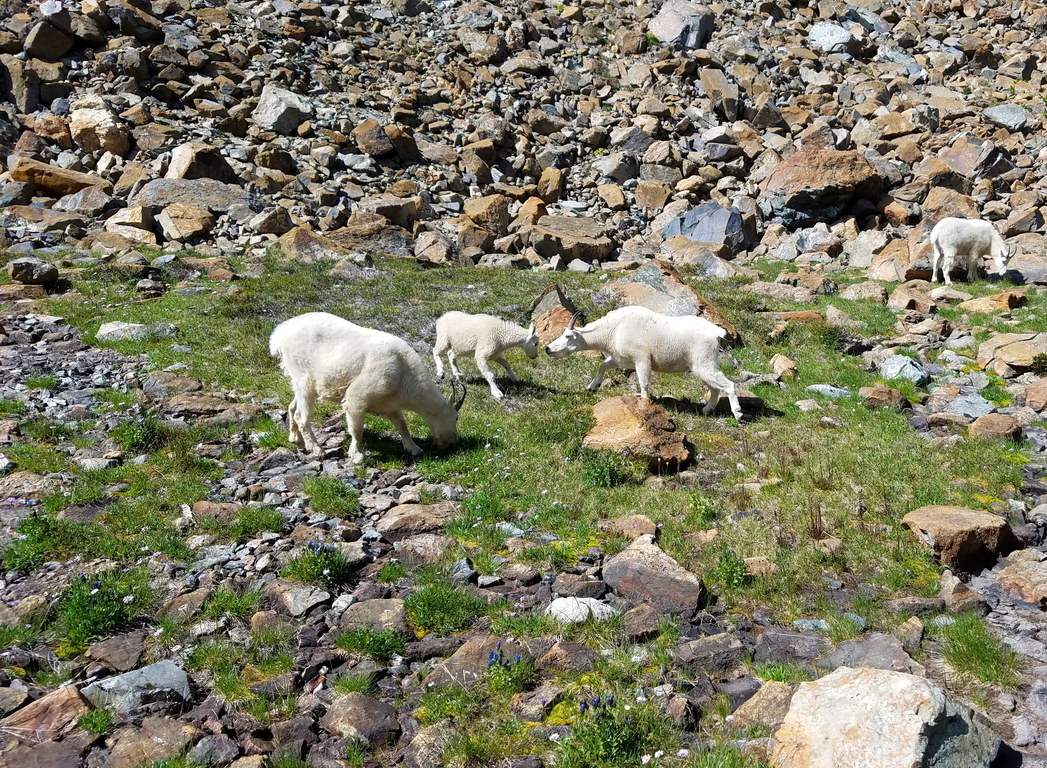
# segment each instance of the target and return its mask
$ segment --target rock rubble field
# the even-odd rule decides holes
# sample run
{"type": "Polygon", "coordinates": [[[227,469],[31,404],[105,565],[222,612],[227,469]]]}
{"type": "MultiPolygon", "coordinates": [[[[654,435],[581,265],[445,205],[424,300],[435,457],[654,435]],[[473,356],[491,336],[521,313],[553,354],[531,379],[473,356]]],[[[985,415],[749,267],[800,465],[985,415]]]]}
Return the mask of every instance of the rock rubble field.
{"type": "Polygon", "coordinates": [[[0,765],[46,768],[379,768],[618,768],[1047,767],[1047,425],[1047,6],[1012,0],[761,2],[385,0],[331,4],[287,0],[0,0],[0,529],[0,765]],[[286,441],[290,387],[268,352],[271,329],[295,314],[324,310],[403,337],[429,364],[437,317],[449,310],[492,313],[535,328],[545,347],[577,316],[580,327],[625,304],[708,319],[725,329],[721,368],[738,386],[743,420],[731,417],[726,399],[707,417],[699,381],[655,372],[651,399],[636,398],[636,376],[617,370],[589,393],[599,358],[509,355],[521,381],[498,380],[506,400],[492,399],[472,360],[460,358],[468,388],[453,449],[431,450],[425,421],[408,419],[425,452],[411,460],[387,420],[367,417],[363,463],[351,463],[341,408],[322,404],[313,417],[322,452],[308,456],[286,441]],[[975,282],[958,263],[951,286],[932,281],[931,228],[947,216],[990,221],[1008,246],[1005,272],[980,259],[975,282]]]}

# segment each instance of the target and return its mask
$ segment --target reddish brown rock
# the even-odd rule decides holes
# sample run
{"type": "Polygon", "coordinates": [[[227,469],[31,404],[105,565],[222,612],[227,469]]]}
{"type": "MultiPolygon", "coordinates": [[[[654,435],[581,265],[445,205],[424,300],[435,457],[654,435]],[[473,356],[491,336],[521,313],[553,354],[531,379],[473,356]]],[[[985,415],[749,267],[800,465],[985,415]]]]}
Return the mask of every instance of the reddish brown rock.
{"type": "Polygon", "coordinates": [[[919,508],[905,515],[902,522],[911,528],[921,543],[932,551],[944,565],[957,570],[972,572],[984,566],[992,565],[998,557],[1014,550],[1019,544],[1006,520],[986,512],[962,507],[939,505],[932,505],[919,508]]]}
{"type": "Polygon", "coordinates": [[[651,541],[649,537],[640,537],[632,542],[628,547],[605,561],[603,569],[604,580],[623,598],[639,603],[646,602],[666,613],[688,615],[692,614],[704,599],[705,589],[701,579],[683,567],[651,541]]]}
{"type": "Polygon", "coordinates": [[[1020,423],[1012,416],[1004,414],[993,413],[978,418],[968,426],[968,436],[989,439],[1000,439],[1019,440],[1022,435],[1022,428],[1020,423]]]}

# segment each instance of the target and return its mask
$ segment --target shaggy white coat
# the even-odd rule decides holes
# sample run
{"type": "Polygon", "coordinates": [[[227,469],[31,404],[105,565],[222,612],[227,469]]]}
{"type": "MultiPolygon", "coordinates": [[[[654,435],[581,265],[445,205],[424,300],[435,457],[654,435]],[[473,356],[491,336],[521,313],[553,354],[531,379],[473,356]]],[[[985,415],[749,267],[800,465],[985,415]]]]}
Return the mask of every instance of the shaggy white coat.
{"type": "Polygon", "coordinates": [[[518,378],[503,355],[509,348],[520,347],[530,359],[535,359],[538,353],[539,341],[533,322],[527,329],[495,316],[486,314],[471,314],[452,310],[442,315],[436,322],[437,337],[433,352],[437,378],[442,380],[444,372],[441,356],[446,352],[452,374],[459,379],[464,376],[456,364],[456,355],[472,354],[481,373],[489,385],[492,396],[500,401],[504,396],[495,381],[495,375],[489,364],[492,360],[502,366],[510,379],[515,382],[518,378]]]}
{"type": "Polygon", "coordinates": [[[561,336],[546,346],[546,352],[553,357],[563,357],[578,351],[595,350],[604,354],[605,358],[587,389],[594,392],[601,384],[606,371],[613,367],[636,371],[641,397],[648,398],[651,372],[688,372],[700,379],[710,390],[709,399],[703,411],[706,416],[715,409],[721,393],[727,393],[733,415],[740,420],[742,414],[734,383],[719,370],[720,339],[727,335],[724,329],[702,318],[694,316],[666,316],[641,307],[629,306],[615,310],[582,328],[574,328],[573,320],[561,336]]]}
{"type": "Polygon", "coordinates": [[[439,448],[448,447],[457,441],[457,409],[443,397],[420,355],[401,339],[388,333],[359,326],[330,313],[314,312],[295,317],[277,325],[270,338],[270,354],[279,359],[281,368],[290,380],[294,396],[288,408],[289,438],[308,452],[319,453],[320,448],[309,422],[316,400],[342,403],[351,440],[348,459],[354,463],[363,461],[362,440],[365,413],[373,413],[388,419],[399,432],[405,449],[415,457],[422,452],[410,435],[403,413],[407,410],[417,413],[429,424],[434,444],[439,448]]]}
{"type": "Polygon", "coordinates": [[[1003,238],[992,224],[984,220],[947,217],[938,222],[929,233],[933,253],[932,268],[932,282],[935,282],[940,267],[946,285],[952,285],[951,273],[958,259],[967,266],[967,280],[973,282],[976,278],[978,266],[983,256],[990,255],[998,273],[1003,274],[1006,269],[1006,263],[1009,253],[1003,238]]]}

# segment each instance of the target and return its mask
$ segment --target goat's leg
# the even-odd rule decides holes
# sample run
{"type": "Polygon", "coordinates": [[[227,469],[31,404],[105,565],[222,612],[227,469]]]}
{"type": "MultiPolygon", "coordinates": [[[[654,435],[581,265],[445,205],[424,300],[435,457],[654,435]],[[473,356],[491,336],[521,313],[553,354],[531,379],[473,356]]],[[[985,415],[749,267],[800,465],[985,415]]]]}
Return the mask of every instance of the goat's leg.
{"type": "Polygon", "coordinates": [[[651,360],[644,358],[635,360],[635,368],[639,389],[639,397],[649,399],[649,388],[652,370],[651,360]]]}
{"type": "Polygon", "coordinates": [[[421,456],[422,450],[414,441],[411,435],[403,413],[399,410],[385,415],[390,421],[398,432],[405,450],[413,457],[421,456]]]}
{"type": "Polygon", "coordinates": [[[444,375],[443,362],[441,357],[443,350],[435,346],[433,350],[433,355],[436,371],[436,377],[438,380],[442,380],[444,375]]]}
{"type": "Polygon", "coordinates": [[[716,407],[721,392],[726,394],[729,400],[732,414],[736,419],[741,420],[742,414],[735,384],[717,368],[709,367],[693,371],[710,389],[710,398],[703,411],[703,415],[709,415],[716,407]]]}
{"type": "Polygon", "coordinates": [[[450,368],[452,375],[459,379],[465,378],[463,372],[457,367],[456,360],[456,355],[453,349],[448,351],[447,355],[450,368]]]}
{"type": "Polygon", "coordinates": [[[944,253],[943,258],[943,283],[948,286],[952,284],[951,274],[954,266],[955,254],[949,253],[944,253]]]}
{"type": "Polygon", "coordinates": [[[347,460],[353,464],[364,462],[364,455],[362,450],[365,410],[347,407],[347,403],[343,402],[348,433],[350,438],[350,444],[347,453],[347,460]]]}
{"type": "Polygon", "coordinates": [[[296,400],[293,396],[288,406],[287,418],[288,428],[288,440],[300,449],[304,449],[305,445],[303,436],[297,425],[296,416],[297,405],[296,400]]]}
{"type": "Polygon", "coordinates": [[[307,453],[319,454],[321,451],[319,443],[311,427],[310,420],[315,400],[315,396],[307,392],[297,392],[294,398],[294,420],[297,432],[301,439],[301,445],[307,453]]]}
{"type": "Polygon", "coordinates": [[[520,381],[516,375],[502,353],[491,358],[505,369],[510,380],[514,382],[520,381]]]}
{"type": "Polygon", "coordinates": [[[483,357],[480,353],[476,353],[475,360],[477,365],[482,375],[489,385],[492,397],[500,401],[504,396],[502,392],[498,387],[495,381],[495,376],[493,371],[490,366],[489,361],[483,357]]]}
{"type": "Polygon", "coordinates": [[[615,363],[612,357],[609,355],[604,359],[599,367],[596,375],[587,388],[589,391],[594,392],[602,385],[606,372],[615,366],[615,363]]]}
{"type": "Polygon", "coordinates": [[[932,273],[931,282],[937,282],[937,278],[936,276],[941,268],[943,255],[937,242],[932,242],[932,273]]]}
{"type": "Polygon", "coordinates": [[[977,279],[978,267],[979,263],[982,259],[982,255],[976,255],[973,253],[968,255],[967,263],[968,265],[967,276],[968,282],[973,282],[977,279]]]}

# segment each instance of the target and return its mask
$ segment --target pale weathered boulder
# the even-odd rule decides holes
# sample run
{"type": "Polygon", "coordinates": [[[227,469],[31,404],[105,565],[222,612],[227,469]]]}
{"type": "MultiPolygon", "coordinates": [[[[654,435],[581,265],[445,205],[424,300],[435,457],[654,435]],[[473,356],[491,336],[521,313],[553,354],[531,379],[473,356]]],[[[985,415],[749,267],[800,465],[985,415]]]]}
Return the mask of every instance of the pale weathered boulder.
{"type": "Polygon", "coordinates": [[[603,578],[623,598],[636,602],[646,602],[667,613],[691,615],[704,599],[705,589],[702,580],[696,575],[684,568],[655,544],[650,536],[642,536],[635,539],[628,547],[605,561],[603,568],[603,578]]]}
{"type": "Polygon", "coordinates": [[[85,108],[75,109],[71,112],[69,128],[74,142],[85,152],[106,151],[119,156],[125,155],[130,147],[130,134],[127,128],[112,111],[103,105],[85,108]]]}
{"type": "Polygon", "coordinates": [[[715,18],[712,8],[686,0],[668,0],[662,6],[658,14],[648,23],[648,32],[667,45],[680,50],[684,50],[704,47],[711,38],[715,25],[715,18]]]}
{"type": "Polygon", "coordinates": [[[911,511],[901,521],[912,529],[920,542],[933,551],[943,564],[955,570],[972,571],[994,563],[999,556],[1007,554],[1019,546],[1018,542],[1006,520],[990,513],[962,507],[941,505],[930,505],[911,511]]]}
{"type": "Polygon", "coordinates": [[[0,720],[0,729],[7,737],[28,744],[40,744],[54,740],[67,733],[76,727],[77,719],[88,712],[90,707],[73,685],[57,689],[0,720]]]}
{"type": "Polygon", "coordinates": [[[583,622],[591,618],[596,621],[605,621],[614,616],[618,613],[613,607],[594,598],[573,597],[559,597],[555,599],[545,608],[544,613],[560,622],[574,624],[583,622]]]}
{"type": "Polygon", "coordinates": [[[208,234],[214,226],[215,218],[213,214],[205,208],[187,203],[175,203],[164,208],[155,218],[155,222],[165,239],[176,241],[188,241],[194,238],[208,234]]]}
{"type": "Polygon", "coordinates": [[[252,118],[256,124],[268,130],[283,134],[292,134],[311,113],[312,109],[309,99],[270,82],[263,88],[258,105],[252,114],[252,118]]]}
{"type": "Polygon", "coordinates": [[[937,685],[917,676],[885,670],[841,668],[817,681],[800,683],[790,702],[789,709],[772,739],[769,762],[777,768],[832,768],[861,765],[870,768],[921,768],[932,765],[941,768],[985,768],[993,761],[1001,739],[982,718],[952,699],[937,685]]]}
{"type": "Polygon", "coordinates": [[[999,333],[978,346],[977,365],[1005,377],[1012,377],[1031,369],[1038,355],[1047,355],[1047,333],[999,333]]]}
{"type": "Polygon", "coordinates": [[[976,418],[968,427],[968,436],[997,440],[1003,439],[1012,440],[1019,440],[1022,435],[1022,427],[1020,422],[1013,416],[1005,414],[993,413],[976,418]]]}
{"type": "Polygon", "coordinates": [[[576,217],[547,215],[541,218],[531,232],[531,245],[543,258],[552,258],[558,256],[565,260],[602,261],[610,257],[614,247],[605,227],[594,220],[576,217]]]}
{"type": "Polygon", "coordinates": [[[633,459],[644,462],[652,469],[678,467],[686,463],[691,456],[684,434],[676,431],[675,424],[669,414],[648,399],[631,396],[618,396],[603,400],[594,406],[593,413],[596,423],[584,439],[583,445],[588,448],[627,455],[633,459]]]}
{"type": "Polygon", "coordinates": [[[1010,594],[1023,601],[1037,605],[1042,609],[1047,608],[1047,564],[1042,553],[1032,549],[1015,552],[1004,561],[1005,565],[998,573],[999,584],[1010,594]]]}
{"type": "Polygon", "coordinates": [[[42,190],[59,195],[72,194],[88,187],[98,186],[107,191],[112,191],[112,185],[104,179],[94,174],[77,172],[50,165],[28,157],[22,156],[16,158],[8,173],[12,180],[27,183],[42,190]]]}

